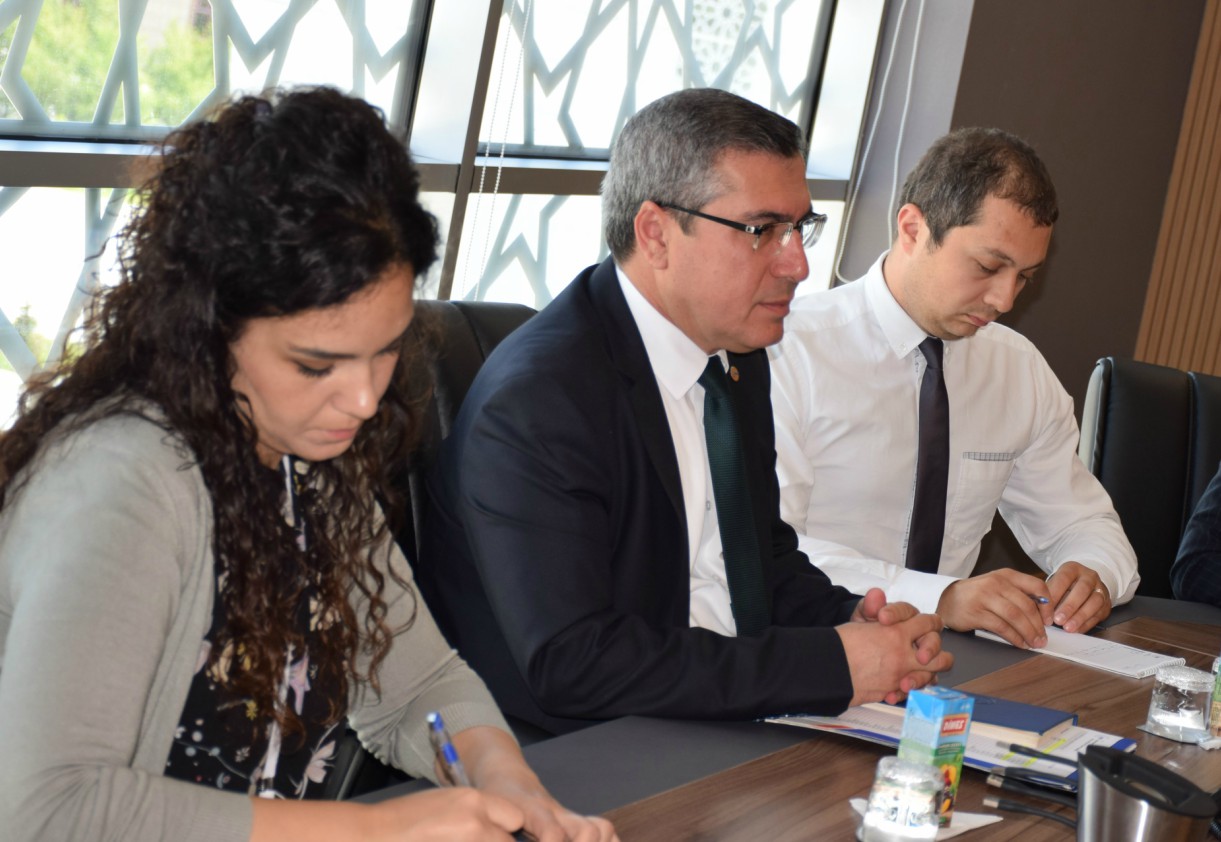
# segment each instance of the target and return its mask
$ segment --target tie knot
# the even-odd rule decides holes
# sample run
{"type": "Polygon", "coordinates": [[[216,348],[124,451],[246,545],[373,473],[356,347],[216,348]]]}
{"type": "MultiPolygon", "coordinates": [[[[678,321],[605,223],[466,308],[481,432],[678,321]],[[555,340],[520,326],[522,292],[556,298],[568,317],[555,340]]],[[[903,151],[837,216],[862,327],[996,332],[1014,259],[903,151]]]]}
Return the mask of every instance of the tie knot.
{"type": "Polygon", "coordinates": [[[726,394],[728,390],[726,373],[720,358],[716,355],[711,355],[705,369],[697,381],[705,390],[719,396],[726,394]]]}
{"type": "Polygon", "coordinates": [[[936,337],[929,336],[919,345],[919,349],[925,357],[928,367],[938,371],[942,370],[943,350],[943,344],[942,340],[936,337]]]}

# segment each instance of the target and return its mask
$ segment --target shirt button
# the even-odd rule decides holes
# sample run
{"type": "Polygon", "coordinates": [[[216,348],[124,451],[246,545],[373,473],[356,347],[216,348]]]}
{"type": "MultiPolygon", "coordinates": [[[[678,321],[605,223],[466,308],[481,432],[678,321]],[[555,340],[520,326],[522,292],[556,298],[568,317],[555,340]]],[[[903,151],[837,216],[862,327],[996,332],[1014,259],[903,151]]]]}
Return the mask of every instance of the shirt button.
{"type": "Polygon", "coordinates": [[[710,511],[712,507],[712,505],[711,501],[706,501],[705,505],[706,511],[710,511]]]}

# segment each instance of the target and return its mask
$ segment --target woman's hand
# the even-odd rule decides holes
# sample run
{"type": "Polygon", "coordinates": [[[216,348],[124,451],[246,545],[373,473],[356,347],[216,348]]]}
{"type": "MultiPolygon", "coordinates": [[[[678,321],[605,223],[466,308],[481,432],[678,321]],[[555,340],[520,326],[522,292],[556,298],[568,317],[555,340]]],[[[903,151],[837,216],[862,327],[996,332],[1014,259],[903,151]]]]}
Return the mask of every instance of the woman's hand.
{"type": "Polygon", "coordinates": [[[516,742],[504,731],[491,727],[474,727],[455,734],[453,740],[474,787],[441,787],[368,805],[359,803],[252,799],[254,816],[251,842],[315,842],[495,842],[509,842],[519,830],[538,842],[619,842],[611,824],[601,817],[584,817],[567,810],[552,798],[526,763],[516,742]]]}
{"type": "Polygon", "coordinates": [[[525,761],[519,748],[509,735],[497,728],[477,727],[460,732],[454,736],[453,741],[473,784],[482,792],[502,798],[521,810],[524,822],[519,826],[538,842],[617,842],[618,838],[611,824],[603,818],[580,816],[562,807],[546,790],[525,761]]]}

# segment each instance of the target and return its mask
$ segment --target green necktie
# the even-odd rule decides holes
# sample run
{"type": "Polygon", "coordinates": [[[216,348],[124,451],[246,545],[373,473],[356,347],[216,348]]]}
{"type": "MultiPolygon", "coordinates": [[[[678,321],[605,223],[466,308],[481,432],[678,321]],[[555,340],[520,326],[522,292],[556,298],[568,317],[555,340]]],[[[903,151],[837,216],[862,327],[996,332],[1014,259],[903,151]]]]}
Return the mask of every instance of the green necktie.
{"type": "Polygon", "coordinates": [[[753,514],[752,500],[746,478],[741,436],[729,390],[729,384],[721,360],[713,355],[698,381],[705,391],[703,420],[719,528],[733,614],[739,636],[755,636],[770,624],[759,546],[753,514]]]}

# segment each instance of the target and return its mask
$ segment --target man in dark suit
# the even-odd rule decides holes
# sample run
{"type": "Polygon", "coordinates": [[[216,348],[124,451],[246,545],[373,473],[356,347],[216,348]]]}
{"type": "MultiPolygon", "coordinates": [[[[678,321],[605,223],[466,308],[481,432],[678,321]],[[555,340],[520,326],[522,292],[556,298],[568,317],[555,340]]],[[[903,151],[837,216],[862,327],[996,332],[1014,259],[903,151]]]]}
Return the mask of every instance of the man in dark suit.
{"type": "Polygon", "coordinates": [[[629,121],[617,140],[602,191],[604,224],[613,259],[582,272],[562,294],[494,351],[473,383],[429,481],[431,503],[419,573],[421,588],[452,642],[488,683],[505,711],[554,732],[628,714],[696,718],[747,718],[794,712],[837,713],[851,703],[898,698],[949,665],[952,657],[940,651],[940,620],[872,592],[863,599],[835,586],[797,550],[795,534],[779,517],[766,346],[778,342],[795,288],[808,272],[802,239],[811,243],[823,221],[810,208],[801,133],[793,123],[739,97],[717,90],[686,90],[650,104],[629,121]],[[710,461],[704,427],[722,411],[705,400],[726,387],[738,432],[728,437],[739,466],[736,498],[710,461]]]}

